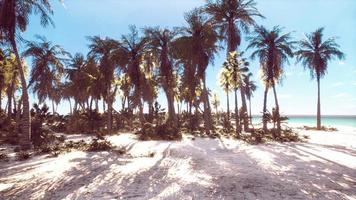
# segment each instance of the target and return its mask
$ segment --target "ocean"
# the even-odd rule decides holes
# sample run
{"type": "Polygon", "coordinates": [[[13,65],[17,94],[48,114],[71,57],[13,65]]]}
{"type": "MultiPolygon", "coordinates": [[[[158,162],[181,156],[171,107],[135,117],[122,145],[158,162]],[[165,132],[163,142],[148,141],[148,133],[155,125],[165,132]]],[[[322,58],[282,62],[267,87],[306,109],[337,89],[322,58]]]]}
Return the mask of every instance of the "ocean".
{"type": "MultiPolygon", "coordinates": [[[[343,116],[337,115],[339,116],[322,116],[321,120],[321,124],[324,126],[348,126],[356,128],[356,116],[343,116]]],[[[291,123],[295,123],[302,124],[308,126],[316,126],[316,117],[314,116],[288,116],[288,122],[291,123]]],[[[253,116],[253,123],[256,124],[261,123],[261,116],[253,116]]]]}

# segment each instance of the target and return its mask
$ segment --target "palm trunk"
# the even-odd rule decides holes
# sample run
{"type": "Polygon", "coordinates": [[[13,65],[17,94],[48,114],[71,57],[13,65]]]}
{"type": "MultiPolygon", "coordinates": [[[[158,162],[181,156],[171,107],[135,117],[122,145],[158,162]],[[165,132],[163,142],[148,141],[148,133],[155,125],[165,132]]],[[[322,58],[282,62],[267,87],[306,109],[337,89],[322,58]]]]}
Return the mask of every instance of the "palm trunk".
{"type": "Polygon", "coordinates": [[[242,111],[243,115],[241,116],[243,121],[244,131],[248,131],[248,115],[247,110],[246,97],[244,87],[241,87],[240,91],[242,104],[242,111]]]}
{"type": "Polygon", "coordinates": [[[251,100],[249,97],[249,113],[250,123],[253,127],[252,118],[252,112],[251,109],[252,111],[251,104],[251,100]]]}
{"type": "Polygon", "coordinates": [[[206,134],[208,134],[209,135],[211,130],[213,129],[212,125],[211,112],[209,100],[209,97],[206,85],[206,81],[205,74],[203,76],[203,95],[204,101],[203,99],[204,107],[204,114],[203,112],[204,118],[205,128],[206,134]]]}
{"type": "Polygon", "coordinates": [[[70,98],[68,98],[70,109],[70,115],[74,114],[73,113],[72,106],[70,98]]]}
{"type": "Polygon", "coordinates": [[[229,121],[230,119],[230,113],[229,98],[229,92],[227,89],[226,93],[227,103],[227,117],[229,121]]]}
{"type": "Polygon", "coordinates": [[[113,109],[112,106],[113,102],[113,98],[114,92],[112,95],[111,92],[111,86],[108,86],[107,93],[108,97],[107,95],[107,105],[108,109],[107,118],[108,116],[107,121],[107,125],[108,131],[111,131],[112,129],[112,113],[113,109]]]}
{"type": "Polygon", "coordinates": [[[22,92],[23,114],[21,126],[22,136],[21,141],[22,139],[22,145],[21,145],[23,149],[30,149],[32,148],[31,139],[31,119],[29,109],[29,101],[26,82],[25,77],[21,60],[21,58],[19,55],[15,39],[14,38],[11,40],[11,44],[14,52],[16,56],[17,64],[18,69],[20,73],[21,86],[22,90],[22,92]]]}
{"type": "Polygon", "coordinates": [[[55,109],[54,102],[55,101],[51,100],[52,104],[52,110],[53,116],[55,113],[55,109]]]}
{"type": "Polygon", "coordinates": [[[263,112],[262,120],[263,122],[263,129],[264,133],[267,133],[267,120],[266,116],[267,112],[267,98],[268,90],[268,86],[266,85],[264,93],[264,97],[263,112]]]}
{"type": "Polygon", "coordinates": [[[165,92],[167,100],[168,110],[168,118],[166,122],[171,122],[175,125],[177,125],[177,120],[175,112],[174,101],[174,95],[172,90],[171,92],[171,89],[166,87],[165,92]]]}
{"type": "Polygon", "coordinates": [[[238,101],[237,94],[237,90],[236,88],[234,92],[235,96],[235,114],[236,132],[238,139],[240,136],[241,129],[240,126],[239,114],[238,107],[238,101]]]}
{"type": "Polygon", "coordinates": [[[275,101],[277,120],[277,132],[278,136],[280,136],[281,130],[281,124],[279,110],[279,105],[276,91],[274,82],[273,84],[273,90],[275,101]]]}
{"type": "Polygon", "coordinates": [[[321,78],[317,77],[318,93],[317,108],[317,130],[321,130],[321,112],[320,97],[320,79],[321,78]]]}

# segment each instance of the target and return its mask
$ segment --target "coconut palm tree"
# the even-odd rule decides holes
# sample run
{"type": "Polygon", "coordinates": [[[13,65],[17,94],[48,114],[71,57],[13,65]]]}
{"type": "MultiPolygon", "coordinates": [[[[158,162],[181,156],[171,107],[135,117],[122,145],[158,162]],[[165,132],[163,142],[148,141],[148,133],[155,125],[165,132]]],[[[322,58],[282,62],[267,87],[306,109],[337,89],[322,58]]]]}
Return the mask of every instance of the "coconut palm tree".
{"type": "Polygon", "coordinates": [[[211,20],[205,15],[201,9],[196,9],[184,15],[187,23],[189,23],[187,27],[182,28],[183,35],[180,41],[184,41],[189,52],[192,52],[191,57],[192,66],[196,67],[196,71],[197,77],[201,80],[203,89],[202,94],[202,99],[204,106],[204,120],[206,132],[208,135],[213,128],[212,125],[211,112],[206,81],[206,70],[209,64],[214,60],[214,56],[220,48],[216,45],[219,38],[219,36],[215,29],[211,20]]]}
{"type": "MultiPolygon", "coordinates": [[[[221,39],[226,42],[227,46],[227,57],[229,53],[236,51],[241,42],[242,32],[249,33],[250,27],[256,26],[256,23],[254,17],[263,17],[256,8],[256,4],[254,0],[208,0],[205,10],[212,18],[215,24],[215,26],[223,37],[221,39]]],[[[244,87],[240,88],[240,92],[242,104],[242,113],[247,112],[246,100],[244,87]]],[[[248,128],[248,118],[243,118],[244,125],[244,129],[247,130],[248,128]]]]}
{"type": "Polygon", "coordinates": [[[238,137],[241,131],[240,119],[242,116],[239,117],[239,109],[238,104],[237,91],[243,87],[243,83],[242,78],[243,74],[248,71],[248,62],[235,52],[230,52],[227,60],[223,65],[224,68],[228,69],[229,74],[231,82],[231,85],[234,91],[235,97],[235,115],[236,129],[236,133],[238,137]]]}
{"type": "Polygon", "coordinates": [[[249,102],[249,113],[250,123],[252,126],[252,120],[251,103],[251,99],[253,95],[253,93],[257,88],[255,81],[251,80],[251,79],[253,75],[250,71],[249,73],[244,76],[243,77],[243,81],[246,94],[246,96],[249,102]]]}
{"type": "Polygon", "coordinates": [[[107,127],[110,132],[112,129],[112,113],[113,109],[112,107],[115,93],[113,91],[114,74],[116,66],[113,58],[113,54],[119,47],[119,42],[113,39],[109,38],[105,38],[103,39],[98,36],[97,36],[87,38],[90,42],[89,46],[90,52],[89,50],[88,56],[94,59],[99,63],[98,65],[101,75],[105,90],[104,89],[104,94],[105,100],[108,106],[108,110],[107,127]]]}
{"type": "Polygon", "coordinates": [[[229,93],[232,89],[231,80],[231,75],[227,65],[223,65],[223,66],[220,72],[219,78],[220,82],[220,86],[222,87],[226,94],[227,106],[227,115],[229,121],[230,116],[230,112],[229,97],[229,93]]]}
{"type": "Polygon", "coordinates": [[[41,26],[46,26],[49,24],[54,24],[50,17],[53,12],[51,8],[50,0],[2,0],[0,3],[0,37],[4,38],[11,45],[12,49],[16,56],[17,64],[19,71],[22,89],[22,102],[23,106],[22,123],[22,146],[24,149],[31,148],[31,144],[30,140],[31,136],[31,124],[29,108],[29,102],[26,81],[24,71],[19,52],[17,46],[16,37],[19,36],[19,32],[25,32],[27,28],[29,22],[30,16],[32,13],[40,15],[41,26]]]}
{"type": "Polygon", "coordinates": [[[324,77],[327,71],[328,63],[331,60],[335,58],[344,59],[345,56],[343,52],[341,52],[339,48],[340,46],[336,43],[335,38],[329,38],[323,41],[323,34],[324,28],[320,28],[316,30],[316,31],[306,35],[306,39],[301,40],[299,43],[299,49],[295,53],[297,57],[297,61],[303,63],[304,67],[309,69],[311,73],[311,78],[316,78],[317,82],[318,89],[317,112],[317,129],[320,130],[321,128],[321,123],[320,88],[320,79],[324,77]]]}
{"type": "Polygon", "coordinates": [[[218,95],[215,91],[212,96],[212,105],[213,105],[215,109],[215,113],[218,120],[219,120],[219,115],[218,108],[220,105],[220,100],[218,95]]]}
{"type": "Polygon", "coordinates": [[[36,36],[39,42],[27,42],[27,49],[23,53],[23,57],[32,57],[32,67],[29,84],[28,86],[33,88],[33,90],[37,95],[40,103],[42,103],[47,99],[52,100],[52,106],[53,114],[55,113],[54,100],[58,99],[55,95],[55,91],[59,86],[62,76],[64,73],[64,63],[70,55],[61,46],[53,44],[44,37],[36,36]]]}
{"type": "Polygon", "coordinates": [[[120,42],[120,47],[115,54],[116,59],[126,66],[125,72],[127,73],[130,80],[134,87],[134,96],[132,96],[136,98],[131,99],[133,104],[139,107],[139,117],[142,126],[144,124],[145,120],[143,113],[143,109],[142,94],[144,87],[144,75],[140,67],[143,61],[144,56],[148,50],[148,39],[145,37],[141,37],[136,27],[134,26],[129,26],[130,32],[128,35],[123,35],[120,42]]]}
{"type": "Polygon", "coordinates": [[[149,41],[148,46],[151,50],[153,54],[156,54],[157,59],[159,67],[159,81],[166,95],[168,108],[168,117],[167,122],[174,123],[172,124],[177,125],[177,119],[175,111],[174,102],[174,88],[176,88],[175,71],[173,63],[172,52],[172,45],[175,39],[178,34],[178,29],[171,30],[165,29],[161,29],[158,27],[155,28],[145,28],[145,34],[149,41]]]}
{"type": "MultiPolygon", "coordinates": [[[[285,63],[288,63],[288,59],[294,55],[292,51],[294,47],[294,43],[291,39],[290,33],[282,33],[282,29],[277,26],[273,27],[272,30],[267,30],[264,26],[260,26],[255,29],[255,32],[253,36],[249,38],[250,42],[247,49],[252,48],[257,49],[251,54],[251,58],[254,59],[258,56],[261,67],[263,75],[262,79],[265,83],[264,101],[263,114],[263,128],[266,133],[267,129],[267,123],[266,119],[267,109],[266,107],[267,103],[267,97],[268,89],[272,87],[274,95],[275,103],[275,107],[276,113],[279,117],[279,107],[276,89],[275,88],[276,84],[280,82],[283,74],[283,67],[285,63]]],[[[277,134],[280,134],[281,128],[280,120],[277,123],[277,134]]]]}

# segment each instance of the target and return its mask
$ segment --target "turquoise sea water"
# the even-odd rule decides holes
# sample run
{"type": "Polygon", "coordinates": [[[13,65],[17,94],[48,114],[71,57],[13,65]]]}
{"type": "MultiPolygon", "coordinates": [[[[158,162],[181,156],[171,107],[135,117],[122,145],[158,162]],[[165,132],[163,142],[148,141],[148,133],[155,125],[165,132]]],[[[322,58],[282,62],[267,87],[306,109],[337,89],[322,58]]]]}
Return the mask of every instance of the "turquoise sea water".
{"type": "MultiPolygon", "coordinates": [[[[325,126],[348,126],[356,128],[356,116],[322,116],[321,123],[325,126]]],[[[314,116],[288,116],[289,118],[288,122],[291,123],[296,123],[305,125],[310,126],[316,126],[316,117],[314,116]]],[[[261,117],[259,116],[254,116],[252,121],[256,124],[261,123],[261,117]]]]}

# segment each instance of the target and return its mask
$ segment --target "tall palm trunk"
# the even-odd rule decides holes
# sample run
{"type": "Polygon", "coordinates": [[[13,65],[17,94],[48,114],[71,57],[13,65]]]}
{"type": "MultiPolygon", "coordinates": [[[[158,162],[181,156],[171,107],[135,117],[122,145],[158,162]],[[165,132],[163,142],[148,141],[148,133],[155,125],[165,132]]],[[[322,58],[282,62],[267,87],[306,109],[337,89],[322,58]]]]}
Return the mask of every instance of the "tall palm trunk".
{"type": "Polygon", "coordinates": [[[229,121],[230,119],[230,112],[229,99],[229,92],[227,89],[226,93],[227,103],[227,115],[229,121]]]}
{"type": "Polygon", "coordinates": [[[172,124],[177,125],[177,120],[175,111],[174,102],[174,95],[172,90],[166,86],[165,88],[165,92],[167,100],[168,110],[168,117],[167,122],[174,123],[172,124]]]}
{"type": "Polygon", "coordinates": [[[31,121],[29,109],[29,101],[26,82],[25,77],[21,60],[21,58],[19,55],[15,39],[14,38],[11,40],[11,44],[16,57],[17,62],[17,66],[20,73],[21,86],[22,90],[22,95],[23,113],[21,127],[22,136],[21,141],[23,150],[24,149],[30,149],[32,148],[31,139],[31,121]]]}
{"type": "Polygon", "coordinates": [[[245,91],[244,87],[241,87],[240,90],[241,98],[242,106],[242,110],[243,116],[241,116],[243,121],[244,131],[248,131],[248,118],[247,109],[246,98],[245,91]]]}
{"type": "Polygon", "coordinates": [[[264,133],[267,133],[267,120],[266,116],[267,112],[267,97],[268,91],[268,87],[266,84],[264,94],[263,113],[262,119],[263,123],[263,129],[264,133]]]}
{"type": "Polygon", "coordinates": [[[317,77],[318,92],[317,107],[317,130],[321,130],[321,112],[320,97],[320,77],[317,77]]]}
{"type": "Polygon", "coordinates": [[[277,117],[276,115],[277,119],[277,132],[278,136],[280,135],[281,131],[281,124],[279,110],[279,105],[276,91],[274,82],[273,84],[273,91],[275,100],[276,112],[275,110],[277,117]]]}
{"type": "Polygon", "coordinates": [[[55,109],[54,100],[51,100],[52,104],[52,112],[54,116],[55,113],[55,109]]]}
{"type": "Polygon", "coordinates": [[[72,106],[70,98],[68,98],[68,100],[70,108],[70,115],[74,114],[73,113],[72,106]]]}
{"type": "Polygon", "coordinates": [[[240,125],[239,115],[238,106],[237,90],[237,89],[236,88],[234,92],[235,98],[235,115],[236,131],[237,136],[239,139],[241,130],[240,125]]]}
{"type": "Polygon", "coordinates": [[[113,97],[115,93],[116,92],[112,93],[111,92],[111,85],[109,85],[107,89],[107,105],[108,109],[107,116],[107,125],[108,131],[111,131],[112,129],[112,118],[113,106],[112,108],[113,104],[113,97]]]}
{"type": "Polygon", "coordinates": [[[248,98],[249,102],[249,112],[250,124],[253,125],[252,120],[252,112],[251,109],[252,111],[251,104],[251,100],[252,99],[248,98]]]}
{"type": "Polygon", "coordinates": [[[202,78],[203,78],[203,95],[204,101],[203,99],[204,109],[204,114],[203,112],[205,127],[206,134],[210,134],[210,131],[213,129],[212,124],[211,112],[209,100],[209,97],[206,85],[206,81],[205,72],[202,78]]]}

